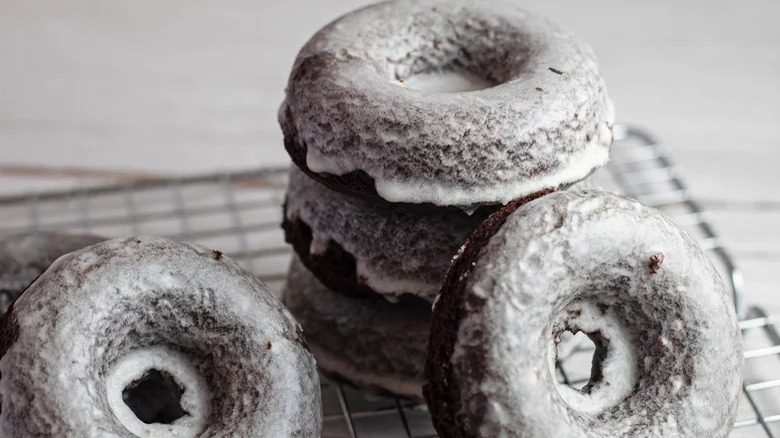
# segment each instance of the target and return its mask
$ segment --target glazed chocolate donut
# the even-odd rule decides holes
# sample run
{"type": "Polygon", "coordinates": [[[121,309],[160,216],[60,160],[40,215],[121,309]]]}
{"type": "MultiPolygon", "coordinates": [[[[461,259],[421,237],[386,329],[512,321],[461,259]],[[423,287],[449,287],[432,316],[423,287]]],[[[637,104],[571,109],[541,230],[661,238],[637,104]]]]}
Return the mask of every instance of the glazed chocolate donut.
{"type": "Polygon", "coordinates": [[[373,392],[421,399],[421,391],[431,314],[430,305],[419,304],[410,306],[389,303],[382,300],[359,299],[333,292],[319,282],[303,265],[298,258],[294,257],[283,296],[284,303],[303,326],[307,341],[321,371],[337,379],[373,392]]]}
{"type": "Polygon", "coordinates": [[[320,389],[314,359],[305,347],[299,326],[264,284],[217,251],[160,238],[132,238],[104,242],[59,258],[0,318],[0,437],[58,436],[157,437],[226,436],[320,437],[321,424],[320,389]]]}
{"type": "Polygon", "coordinates": [[[467,206],[508,202],[534,192],[578,181],[606,162],[612,138],[613,109],[591,48],[556,25],[509,3],[468,0],[402,0],[376,4],[343,16],[319,31],[300,51],[293,67],[279,115],[287,150],[298,167],[334,189],[393,202],[467,206]]]}
{"type": "MultiPolygon", "coordinates": [[[[290,180],[285,204],[283,225],[286,241],[291,244],[306,267],[331,290],[362,297],[379,295],[391,301],[408,301],[414,297],[432,301],[438,292],[452,260],[471,232],[478,227],[495,208],[481,207],[469,214],[458,208],[419,209],[401,204],[378,203],[336,192],[309,177],[293,166],[290,171],[290,180]]],[[[518,201],[522,202],[550,192],[542,191],[518,201]]],[[[589,178],[574,185],[578,188],[589,184],[589,178]]]]}
{"type": "Polygon", "coordinates": [[[360,296],[383,294],[388,300],[410,295],[433,302],[453,258],[469,235],[488,215],[484,208],[470,215],[457,208],[442,208],[429,211],[374,202],[333,191],[293,167],[291,170],[283,226],[287,242],[291,243],[306,267],[316,275],[318,279],[334,291],[360,296]]]}
{"type": "Polygon", "coordinates": [[[89,235],[67,234],[52,232],[43,232],[12,235],[0,239],[0,315],[4,314],[8,307],[23,291],[59,257],[68,253],[102,241],[107,239],[101,237],[89,235]]]}
{"type": "Polygon", "coordinates": [[[424,391],[437,430],[444,437],[495,437],[499,436],[546,437],[726,437],[733,426],[741,387],[740,372],[743,364],[740,334],[734,308],[720,275],[694,240],[664,215],[628,198],[595,190],[557,192],[519,207],[495,213],[473,234],[449,272],[434,311],[426,373],[429,382],[424,391]],[[589,382],[580,391],[557,381],[555,376],[556,340],[563,331],[586,332],[596,346],[589,382]]]}

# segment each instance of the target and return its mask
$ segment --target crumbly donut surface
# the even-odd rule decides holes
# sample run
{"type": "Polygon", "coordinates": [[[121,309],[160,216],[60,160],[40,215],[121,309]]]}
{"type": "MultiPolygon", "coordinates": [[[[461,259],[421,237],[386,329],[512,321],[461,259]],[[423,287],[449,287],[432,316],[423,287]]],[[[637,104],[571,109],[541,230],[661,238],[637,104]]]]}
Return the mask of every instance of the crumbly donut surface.
{"type": "Polygon", "coordinates": [[[430,305],[418,303],[413,306],[404,306],[377,300],[355,298],[331,291],[316,279],[303,265],[298,258],[294,257],[283,296],[284,302],[303,327],[308,343],[317,360],[320,369],[342,380],[371,391],[420,399],[431,314],[430,305]]]}
{"type": "Polygon", "coordinates": [[[365,290],[391,298],[396,298],[406,294],[432,301],[438,291],[451,261],[468,236],[488,215],[480,211],[470,215],[459,209],[420,210],[404,206],[394,206],[353,197],[331,190],[293,167],[290,173],[290,181],[285,208],[285,230],[299,255],[316,276],[332,289],[342,292],[348,289],[358,296],[365,290]],[[300,242],[301,236],[291,234],[306,234],[295,221],[300,221],[308,227],[311,238],[300,242]],[[346,255],[340,256],[332,254],[335,244],[346,255]]]}
{"type": "Polygon", "coordinates": [[[341,17],[318,32],[303,48],[295,61],[279,116],[287,148],[298,166],[334,187],[376,195],[388,201],[467,206],[507,202],[548,187],[555,187],[582,179],[607,160],[612,137],[613,109],[591,48],[554,24],[507,2],[468,0],[402,0],[373,5],[341,17]],[[402,82],[422,73],[464,71],[494,85],[485,89],[463,92],[432,92],[405,87],[402,82]]]}
{"type": "Polygon", "coordinates": [[[450,271],[435,308],[427,370],[429,382],[425,392],[439,434],[450,437],[616,437],[727,437],[733,425],[741,387],[741,338],[733,306],[720,275],[695,241],[663,214],[628,198],[594,190],[557,192],[524,205],[512,213],[497,212],[472,237],[450,271]],[[555,338],[566,330],[587,332],[597,345],[590,382],[581,392],[557,382],[554,376],[555,338]]]}
{"type": "Polygon", "coordinates": [[[220,252],[166,239],[141,237],[108,241],[59,258],[16,302],[0,320],[0,437],[58,436],[132,437],[131,426],[141,428],[133,433],[142,437],[207,435],[222,436],[320,437],[321,411],[319,383],[313,356],[307,351],[298,324],[267,287],[220,252]],[[199,408],[171,424],[131,424],[111,408],[114,377],[115,367],[129,364],[139,373],[162,365],[184,389],[183,404],[199,408]],[[188,387],[204,394],[202,399],[192,401],[188,387]]]}
{"type": "Polygon", "coordinates": [[[12,302],[40,275],[59,257],[68,253],[107,239],[97,236],[50,232],[19,234],[0,238],[0,316],[4,313],[12,302]]]}

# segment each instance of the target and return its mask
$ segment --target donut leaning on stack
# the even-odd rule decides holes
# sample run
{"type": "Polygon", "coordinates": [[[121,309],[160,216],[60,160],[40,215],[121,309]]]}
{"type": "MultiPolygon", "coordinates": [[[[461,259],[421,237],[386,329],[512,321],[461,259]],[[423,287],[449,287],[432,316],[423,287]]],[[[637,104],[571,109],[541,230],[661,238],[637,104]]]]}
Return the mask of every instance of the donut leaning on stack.
{"type": "Polygon", "coordinates": [[[283,221],[286,240],[293,244],[297,257],[290,272],[284,300],[303,327],[322,370],[357,385],[400,395],[420,397],[425,350],[424,346],[431,316],[431,305],[453,257],[469,235],[491,212],[510,202],[520,204],[579,182],[607,161],[612,137],[613,110],[591,48],[554,24],[513,5],[499,2],[404,0],[373,5],[341,17],[318,32],[300,51],[294,64],[279,116],[286,148],[294,163],[283,221]],[[421,338],[400,355],[386,354],[387,345],[398,342],[398,334],[413,326],[421,338]],[[377,348],[342,349],[348,343],[383,345],[377,348]],[[398,361],[383,367],[369,366],[379,361],[398,361]],[[366,316],[400,314],[395,319],[366,316]],[[366,324],[363,332],[355,324],[366,324]]]}
{"type": "Polygon", "coordinates": [[[470,237],[448,273],[434,311],[427,366],[425,394],[438,434],[448,438],[509,437],[537,438],[558,436],[576,438],[629,437],[642,438],[727,437],[733,427],[742,388],[742,342],[734,307],[720,274],[701,248],[687,232],[663,214],[626,197],[595,190],[557,192],[514,209],[510,205],[490,217],[470,237]],[[589,381],[580,390],[556,379],[557,343],[562,332],[585,332],[595,345],[589,381]]]}

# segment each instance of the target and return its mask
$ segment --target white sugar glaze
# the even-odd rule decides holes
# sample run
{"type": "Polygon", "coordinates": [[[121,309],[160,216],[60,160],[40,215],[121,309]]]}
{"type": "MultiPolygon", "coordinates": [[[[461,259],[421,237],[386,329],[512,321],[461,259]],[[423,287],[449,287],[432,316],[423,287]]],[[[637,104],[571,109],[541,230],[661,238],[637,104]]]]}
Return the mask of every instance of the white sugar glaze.
{"type": "Polygon", "coordinates": [[[432,404],[434,419],[448,412],[458,420],[438,427],[455,429],[466,436],[487,437],[523,436],[529,438],[559,436],[575,438],[638,437],[727,437],[733,425],[741,389],[742,349],[735,311],[722,279],[696,241],[663,214],[626,197],[595,190],[561,191],[532,201],[516,210],[480,249],[467,270],[461,273],[464,289],[455,302],[448,299],[446,289],[438,299],[432,330],[443,315],[453,315],[453,306],[462,306],[456,336],[449,349],[431,346],[433,352],[452,352],[448,358],[433,356],[429,360],[448,361],[451,373],[433,383],[437,396],[450,401],[448,405],[432,404]],[[553,374],[554,339],[566,330],[589,332],[603,354],[589,383],[581,392],[557,383],[553,374]]]}
{"type": "Polygon", "coordinates": [[[320,387],[314,359],[304,347],[299,327],[290,314],[260,281],[219,252],[162,238],[137,238],[110,240],[59,258],[17,301],[1,321],[0,332],[4,337],[15,332],[1,344],[7,347],[0,358],[0,437],[56,436],[127,437],[138,431],[142,437],[156,437],[169,428],[151,428],[143,430],[119,404],[119,386],[157,364],[183,388],[182,405],[191,410],[189,417],[171,425],[177,436],[215,435],[224,436],[319,437],[321,426],[320,387]]]}
{"type": "Polygon", "coordinates": [[[545,188],[576,182],[607,161],[615,114],[591,48],[554,24],[507,2],[467,0],[440,1],[432,0],[402,0],[375,4],[340,18],[319,31],[302,49],[295,62],[279,117],[288,144],[306,153],[305,165],[313,172],[343,175],[360,169],[373,179],[378,196],[393,202],[426,203],[463,206],[508,202],[545,188]]]}
{"type": "Polygon", "coordinates": [[[461,211],[452,209],[444,210],[420,211],[402,206],[390,206],[342,194],[332,190],[313,180],[293,166],[290,172],[290,181],[285,210],[286,217],[290,220],[300,219],[312,229],[312,242],[309,251],[314,256],[324,254],[330,242],[335,242],[355,258],[358,281],[379,293],[391,297],[409,293],[431,301],[438,292],[451,260],[470,232],[478,226],[483,217],[470,216],[461,211]]]}

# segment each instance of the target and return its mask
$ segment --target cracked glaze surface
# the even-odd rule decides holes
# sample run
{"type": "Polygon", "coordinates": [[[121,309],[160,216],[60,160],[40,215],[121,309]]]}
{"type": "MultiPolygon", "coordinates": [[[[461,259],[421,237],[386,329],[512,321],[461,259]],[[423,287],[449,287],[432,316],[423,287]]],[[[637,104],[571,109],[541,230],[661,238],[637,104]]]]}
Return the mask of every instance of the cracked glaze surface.
{"type": "Polygon", "coordinates": [[[741,387],[742,349],[736,316],[724,283],[697,243],[664,215],[628,198],[594,190],[557,192],[519,207],[482,247],[464,248],[469,259],[458,258],[446,283],[459,286],[443,290],[435,309],[432,332],[449,327],[453,336],[432,336],[427,370],[432,377],[427,396],[437,429],[444,436],[495,437],[661,437],[727,437],[733,425],[741,387]],[[555,356],[554,339],[564,330],[590,332],[598,348],[590,381],[581,393],[556,382],[553,373],[555,356]]]}
{"type": "Polygon", "coordinates": [[[606,162],[612,138],[613,109],[591,48],[553,23],[508,3],[467,0],[442,1],[428,0],[418,1],[404,0],[376,4],[345,15],[320,30],[301,50],[293,67],[279,116],[288,150],[293,157],[305,155],[305,161],[295,160],[315,176],[361,173],[373,180],[377,194],[388,201],[466,206],[507,202],[539,190],[578,181],[606,162]],[[494,86],[467,92],[431,92],[406,87],[399,81],[436,72],[463,71],[494,86]]]}
{"type": "Polygon", "coordinates": [[[294,256],[283,295],[285,304],[300,322],[309,345],[316,357],[320,369],[352,384],[374,391],[410,397],[420,397],[431,316],[430,305],[403,306],[377,300],[355,298],[331,291],[320,283],[303,265],[298,258],[294,256]]]}
{"type": "Polygon", "coordinates": [[[137,436],[240,436],[319,437],[321,425],[320,388],[314,360],[303,344],[298,324],[265,285],[218,252],[161,238],[141,238],[110,240],[59,258],[16,302],[0,320],[0,436],[7,437],[55,436],[132,437],[131,426],[143,428],[137,436]],[[138,374],[160,365],[184,389],[183,406],[201,406],[173,424],[127,425],[122,422],[132,421],[109,407],[116,391],[111,384],[117,364],[138,374]]]}
{"type": "Polygon", "coordinates": [[[47,232],[42,233],[13,235],[0,239],[0,315],[4,314],[10,304],[41,274],[59,257],[68,253],[105,240],[105,238],[89,235],[81,235],[47,232]]]}

